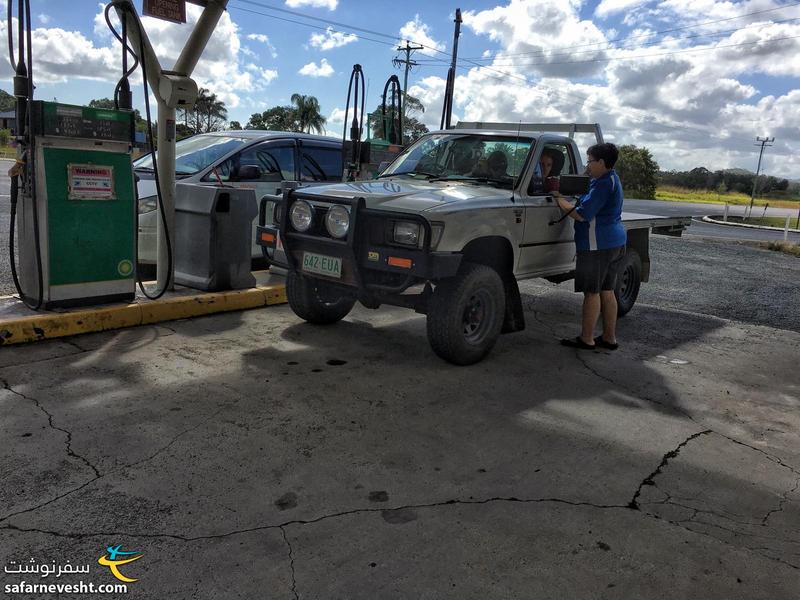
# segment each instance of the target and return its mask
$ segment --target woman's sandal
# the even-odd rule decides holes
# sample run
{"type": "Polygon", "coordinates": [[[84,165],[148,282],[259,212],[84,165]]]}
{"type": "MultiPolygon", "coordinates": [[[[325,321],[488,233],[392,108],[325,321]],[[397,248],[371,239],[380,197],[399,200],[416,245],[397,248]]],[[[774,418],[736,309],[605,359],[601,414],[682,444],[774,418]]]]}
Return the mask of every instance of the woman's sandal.
{"type": "Polygon", "coordinates": [[[586,344],[579,336],[575,338],[561,339],[560,343],[565,346],[579,349],[588,350],[594,350],[597,346],[586,344]]]}
{"type": "Polygon", "coordinates": [[[602,336],[594,337],[595,345],[598,347],[603,348],[609,350],[615,350],[619,347],[619,343],[610,343],[605,341],[602,336]]]}

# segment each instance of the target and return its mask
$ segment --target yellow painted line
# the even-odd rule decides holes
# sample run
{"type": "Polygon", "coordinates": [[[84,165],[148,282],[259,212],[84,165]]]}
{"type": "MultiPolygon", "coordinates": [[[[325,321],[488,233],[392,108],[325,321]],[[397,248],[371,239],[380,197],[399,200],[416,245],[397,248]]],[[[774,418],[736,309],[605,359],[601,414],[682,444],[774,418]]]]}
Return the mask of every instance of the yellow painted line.
{"type": "Polygon", "coordinates": [[[45,312],[23,317],[9,318],[0,318],[0,345],[16,344],[136,326],[218,313],[250,309],[286,303],[285,284],[275,284],[244,290],[181,296],[153,301],[144,300],[140,303],[79,310],[60,313],[45,312]]]}

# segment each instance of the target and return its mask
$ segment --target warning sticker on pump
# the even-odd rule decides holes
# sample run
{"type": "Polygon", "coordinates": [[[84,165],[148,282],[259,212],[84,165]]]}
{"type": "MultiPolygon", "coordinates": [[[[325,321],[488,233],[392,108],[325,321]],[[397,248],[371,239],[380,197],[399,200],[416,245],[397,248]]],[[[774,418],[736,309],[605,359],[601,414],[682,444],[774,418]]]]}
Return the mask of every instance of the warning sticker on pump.
{"type": "Polygon", "coordinates": [[[82,164],[68,164],[68,180],[69,190],[68,199],[73,200],[111,200],[116,199],[114,188],[113,166],[82,164]]]}

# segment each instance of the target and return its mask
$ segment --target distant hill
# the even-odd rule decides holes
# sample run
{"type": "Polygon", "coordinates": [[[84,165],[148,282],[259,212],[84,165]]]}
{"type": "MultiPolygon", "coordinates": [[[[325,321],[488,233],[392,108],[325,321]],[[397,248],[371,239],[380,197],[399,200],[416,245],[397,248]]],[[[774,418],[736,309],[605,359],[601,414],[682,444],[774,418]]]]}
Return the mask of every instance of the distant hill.
{"type": "Polygon", "coordinates": [[[15,97],[8,93],[3,90],[0,90],[0,112],[5,112],[10,111],[15,109],[16,102],[15,97]]]}

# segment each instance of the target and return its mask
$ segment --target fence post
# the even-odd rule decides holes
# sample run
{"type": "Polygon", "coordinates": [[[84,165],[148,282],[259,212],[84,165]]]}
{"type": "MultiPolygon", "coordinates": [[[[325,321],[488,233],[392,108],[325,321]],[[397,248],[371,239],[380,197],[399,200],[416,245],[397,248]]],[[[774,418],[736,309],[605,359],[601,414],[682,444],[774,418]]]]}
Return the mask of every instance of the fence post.
{"type": "Polygon", "coordinates": [[[784,231],[784,241],[788,241],[788,236],[790,220],[791,216],[787,214],[786,219],[784,231]]]}
{"type": "Polygon", "coordinates": [[[727,202],[726,201],[724,208],[724,212],[723,221],[726,222],[728,221],[728,214],[729,206],[727,202]]]}

